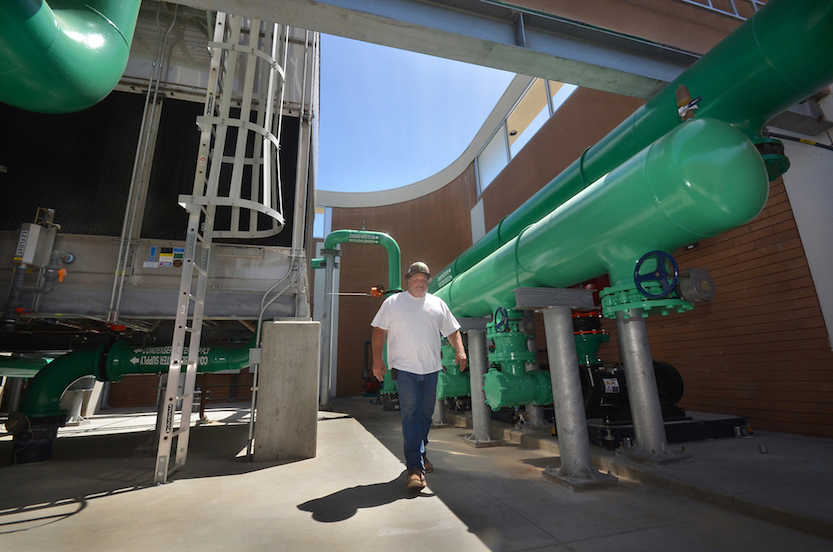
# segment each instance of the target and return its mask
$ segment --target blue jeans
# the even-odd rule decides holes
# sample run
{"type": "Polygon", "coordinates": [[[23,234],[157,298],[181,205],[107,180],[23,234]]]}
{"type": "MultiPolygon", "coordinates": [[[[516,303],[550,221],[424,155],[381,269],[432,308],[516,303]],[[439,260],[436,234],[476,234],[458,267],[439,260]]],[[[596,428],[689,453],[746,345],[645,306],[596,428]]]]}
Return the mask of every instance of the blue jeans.
{"type": "Polygon", "coordinates": [[[404,450],[407,469],[416,469],[424,471],[423,456],[428,442],[427,438],[432,422],[432,417],[436,399],[436,390],[438,378],[438,372],[425,375],[416,374],[398,370],[396,383],[399,398],[404,444],[404,450]]]}

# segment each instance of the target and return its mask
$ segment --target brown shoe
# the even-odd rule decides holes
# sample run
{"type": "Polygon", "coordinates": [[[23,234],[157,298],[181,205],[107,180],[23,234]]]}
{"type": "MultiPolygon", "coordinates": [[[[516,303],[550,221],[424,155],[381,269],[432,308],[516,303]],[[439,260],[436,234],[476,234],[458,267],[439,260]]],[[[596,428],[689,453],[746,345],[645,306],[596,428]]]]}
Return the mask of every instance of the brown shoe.
{"type": "Polygon", "coordinates": [[[417,469],[409,470],[408,475],[406,481],[406,487],[409,489],[421,489],[426,486],[425,479],[423,473],[417,469]]]}
{"type": "Polygon", "coordinates": [[[433,472],[433,465],[428,459],[426,455],[423,455],[423,463],[424,469],[426,473],[430,473],[433,472]]]}

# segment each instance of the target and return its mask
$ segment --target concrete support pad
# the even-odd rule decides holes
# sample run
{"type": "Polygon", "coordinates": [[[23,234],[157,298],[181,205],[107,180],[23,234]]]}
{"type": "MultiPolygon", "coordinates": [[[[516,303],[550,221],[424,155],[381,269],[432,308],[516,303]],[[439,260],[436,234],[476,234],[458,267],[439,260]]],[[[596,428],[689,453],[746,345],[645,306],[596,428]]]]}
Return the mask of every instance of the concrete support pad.
{"type": "Polygon", "coordinates": [[[692,454],[684,452],[674,452],[667,448],[658,454],[653,451],[648,452],[636,446],[631,448],[620,448],[615,451],[617,455],[620,455],[639,462],[656,467],[666,465],[688,462],[693,458],[692,454]]]}
{"type": "Polygon", "coordinates": [[[320,323],[311,321],[282,321],[265,324],[263,328],[262,356],[259,375],[254,461],[292,460],[314,458],[316,454],[318,409],[320,323]]]}
{"type": "Polygon", "coordinates": [[[462,441],[466,444],[474,448],[481,448],[502,446],[505,443],[501,440],[494,440],[490,438],[484,439],[477,439],[474,434],[463,438],[462,441]]]}
{"type": "Polygon", "coordinates": [[[614,486],[618,483],[618,479],[608,472],[606,475],[595,470],[588,470],[589,478],[579,478],[571,476],[563,476],[559,475],[559,471],[552,468],[547,468],[542,473],[545,479],[549,480],[563,487],[575,492],[601,487],[614,486]]]}

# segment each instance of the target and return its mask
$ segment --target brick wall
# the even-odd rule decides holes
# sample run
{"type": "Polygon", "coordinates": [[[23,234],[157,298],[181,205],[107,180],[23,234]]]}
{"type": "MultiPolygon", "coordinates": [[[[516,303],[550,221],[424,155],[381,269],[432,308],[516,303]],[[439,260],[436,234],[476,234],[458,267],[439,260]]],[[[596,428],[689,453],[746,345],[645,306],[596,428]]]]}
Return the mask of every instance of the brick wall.
{"type": "MultiPolygon", "coordinates": [[[[363,222],[367,230],[389,233],[397,242],[401,248],[403,276],[409,264],[417,260],[426,262],[434,273],[445,267],[461,252],[471,246],[471,231],[470,212],[475,203],[475,180],[473,168],[469,167],[462,175],[438,191],[414,200],[388,206],[367,208],[333,208],[332,229],[361,229],[363,222]]],[[[339,314],[337,397],[361,394],[365,342],[371,338],[371,321],[384,298],[341,296],[339,300],[339,314]]],[[[387,289],[388,263],[386,250],[379,246],[345,243],[340,245],[342,252],[340,259],[340,292],[369,292],[371,285],[383,284],[387,289]]]]}
{"type": "MultiPolygon", "coordinates": [[[[833,355],[813,282],[783,183],[780,179],[771,184],[770,197],[763,212],[749,224],[702,242],[693,250],[673,252],[681,268],[706,268],[716,283],[717,295],[711,302],[697,305],[692,312],[649,318],[647,324],[653,358],[671,363],[682,373],[686,388],[681,406],[696,411],[749,415],[754,428],[833,438],[833,355]]],[[[619,361],[620,357],[614,322],[605,322],[612,335],[611,342],[600,347],[600,355],[607,362],[619,361]]]]}
{"type": "MultiPolygon", "coordinates": [[[[152,408],[156,405],[159,376],[154,374],[143,374],[139,375],[128,375],[112,385],[109,398],[109,406],[116,408],[152,408]]],[[[196,387],[208,390],[207,405],[240,401],[241,402],[251,402],[253,375],[244,369],[240,374],[197,374],[196,387]]]]}
{"type": "Polygon", "coordinates": [[[511,213],[536,192],[560,173],[579,157],[585,149],[595,144],[644,103],[643,100],[582,88],[578,88],[517,155],[509,166],[501,172],[483,192],[484,216],[487,231],[497,225],[503,217],[511,213]]]}

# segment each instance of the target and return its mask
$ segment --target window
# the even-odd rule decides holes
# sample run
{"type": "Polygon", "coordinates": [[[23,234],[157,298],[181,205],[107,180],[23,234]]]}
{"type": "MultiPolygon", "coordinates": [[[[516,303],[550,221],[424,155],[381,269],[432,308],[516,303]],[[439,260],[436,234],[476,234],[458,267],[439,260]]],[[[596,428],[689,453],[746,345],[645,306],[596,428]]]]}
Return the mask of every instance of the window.
{"type": "Polygon", "coordinates": [[[315,206],[315,215],[313,225],[313,233],[312,237],[315,239],[323,239],[329,233],[328,228],[331,217],[331,207],[315,206]]]}
{"type": "Polygon", "coordinates": [[[550,90],[552,110],[553,114],[563,104],[578,87],[575,85],[553,81],[548,81],[548,85],[550,90]]]}
{"type": "Polygon", "coordinates": [[[550,116],[549,105],[546,88],[546,80],[536,79],[506,119],[511,157],[516,156],[518,152],[543,125],[550,116]]]}
{"type": "Polygon", "coordinates": [[[480,194],[481,194],[501,171],[518,153],[578,87],[574,85],[548,80],[534,79],[530,85],[477,157],[476,163],[480,194]]]}
{"type": "Polygon", "coordinates": [[[480,188],[481,193],[487,187],[508,163],[509,159],[506,138],[505,124],[501,124],[498,129],[481,152],[477,160],[480,188]]]}

